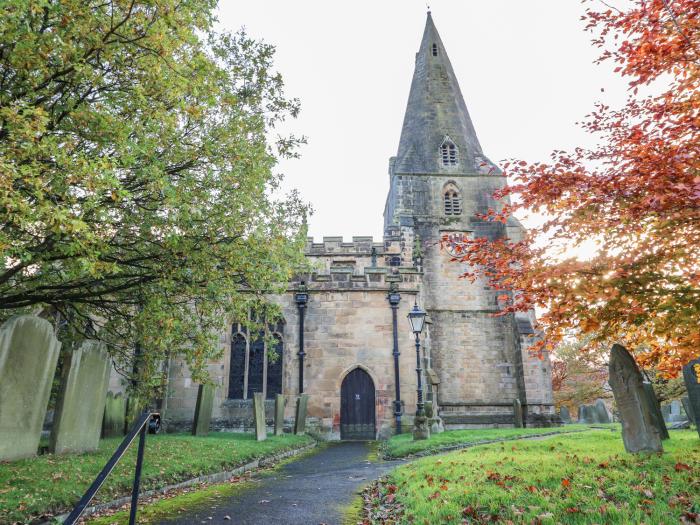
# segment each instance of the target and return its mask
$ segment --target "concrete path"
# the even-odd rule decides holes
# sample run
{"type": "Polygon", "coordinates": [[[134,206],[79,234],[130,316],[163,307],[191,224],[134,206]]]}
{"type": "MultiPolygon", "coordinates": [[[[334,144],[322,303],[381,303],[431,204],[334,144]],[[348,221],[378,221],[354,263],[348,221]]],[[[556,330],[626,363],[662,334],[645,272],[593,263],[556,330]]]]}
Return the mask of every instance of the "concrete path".
{"type": "Polygon", "coordinates": [[[248,489],[244,489],[230,498],[218,500],[216,506],[194,509],[173,519],[161,522],[171,524],[198,524],[203,523],[241,525],[260,525],[264,524],[297,525],[341,524],[343,512],[364,485],[386,473],[403,461],[369,461],[368,456],[371,451],[370,444],[362,442],[342,442],[324,445],[316,452],[272,471],[261,474],[256,485],[248,489]]]}

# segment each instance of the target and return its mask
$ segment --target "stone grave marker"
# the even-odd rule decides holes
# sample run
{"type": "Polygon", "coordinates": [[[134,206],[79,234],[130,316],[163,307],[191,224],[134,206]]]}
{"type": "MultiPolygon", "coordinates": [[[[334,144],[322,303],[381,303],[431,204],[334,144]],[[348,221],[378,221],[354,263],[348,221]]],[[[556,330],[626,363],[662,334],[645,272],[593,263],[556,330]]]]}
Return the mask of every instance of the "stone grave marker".
{"type": "Polygon", "coordinates": [[[274,426],[274,435],[276,436],[283,435],[284,431],[284,417],[286,400],[283,394],[276,394],[275,399],[274,426]]]}
{"type": "Polygon", "coordinates": [[[588,424],[592,423],[589,412],[589,405],[580,405],[578,412],[578,422],[582,424],[588,424]]]}
{"type": "Polygon", "coordinates": [[[265,400],[262,392],[255,392],[254,395],[253,402],[255,425],[255,433],[257,441],[261,441],[266,440],[267,437],[265,415],[265,400]]]}
{"type": "Polygon", "coordinates": [[[297,401],[295,419],[294,434],[300,435],[305,433],[306,418],[308,399],[308,394],[301,394],[297,401]]]}
{"type": "Polygon", "coordinates": [[[672,422],[671,411],[671,406],[668,404],[661,406],[661,410],[663,418],[666,423],[672,422]]]}
{"type": "Polygon", "coordinates": [[[563,423],[567,424],[571,423],[571,418],[570,413],[568,407],[564,406],[561,406],[560,411],[560,419],[561,419],[563,423]]]}
{"type": "Polygon", "coordinates": [[[109,390],[106,397],[104,414],[102,426],[102,437],[112,437],[123,436],[124,432],[126,412],[126,397],[120,392],[115,394],[109,390]]]}
{"type": "Polygon", "coordinates": [[[212,415],[215,391],[215,386],[210,384],[200,384],[198,388],[198,392],[192,429],[192,435],[197,436],[207,436],[209,432],[212,415]]]}
{"type": "Polygon", "coordinates": [[[689,401],[688,397],[683,397],[681,401],[685,412],[688,419],[691,423],[697,424],[695,417],[690,404],[689,401]]]}
{"type": "Polygon", "coordinates": [[[519,399],[513,399],[513,405],[514,427],[517,428],[524,428],[523,412],[521,403],[519,399]]]}
{"type": "Polygon", "coordinates": [[[696,428],[700,437],[700,358],[692,361],[683,367],[683,376],[688,395],[689,412],[692,413],[696,423],[696,428]]]}
{"type": "Polygon", "coordinates": [[[593,411],[595,415],[595,423],[611,423],[610,415],[606,406],[602,399],[597,399],[595,404],[593,407],[593,411]]]}
{"type": "Polygon", "coordinates": [[[31,315],[13,316],[5,322],[0,329],[0,460],[13,460],[34,455],[37,451],[61,344],[54,335],[53,327],[47,320],[31,315]]]}
{"type": "Polygon", "coordinates": [[[64,364],[52,430],[50,436],[49,450],[57,454],[93,451],[98,448],[104,414],[110,371],[111,361],[103,343],[88,339],[72,352],[64,364]]]}
{"type": "Polygon", "coordinates": [[[663,440],[669,439],[669,433],[662,414],[660,405],[652,384],[649,382],[644,381],[643,386],[651,408],[654,423],[659,430],[660,438],[663,440]]]}
{"type": "Polygon", "coordinates": [[[629,453],[650,452],[663,452],[659,428],[654,421],[652,403],[648,395],[644,390],[642,376],[633,358],[623,346],[616,344],[612,347],[609,365],[609,381],[622,422],[622,435],[625,448],[629,453]]]}

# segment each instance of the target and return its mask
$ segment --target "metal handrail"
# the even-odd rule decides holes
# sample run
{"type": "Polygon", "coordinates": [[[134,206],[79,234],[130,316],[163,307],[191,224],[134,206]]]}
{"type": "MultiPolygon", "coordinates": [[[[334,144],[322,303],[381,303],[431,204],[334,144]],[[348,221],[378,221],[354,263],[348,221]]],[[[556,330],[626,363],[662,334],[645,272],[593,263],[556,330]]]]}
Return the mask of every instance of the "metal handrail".
{"type": "Polygon", "coordinates": [[[138,434],[139,434],[139,442],[131,500],[129,525],[135,525],[144,452],[146,436],[152,416],[159,416],[156,412],[144,411],[106,464],[76,506],[62,524],[67,525],[74,525],[78,520],[95,495],[138,434]]]}

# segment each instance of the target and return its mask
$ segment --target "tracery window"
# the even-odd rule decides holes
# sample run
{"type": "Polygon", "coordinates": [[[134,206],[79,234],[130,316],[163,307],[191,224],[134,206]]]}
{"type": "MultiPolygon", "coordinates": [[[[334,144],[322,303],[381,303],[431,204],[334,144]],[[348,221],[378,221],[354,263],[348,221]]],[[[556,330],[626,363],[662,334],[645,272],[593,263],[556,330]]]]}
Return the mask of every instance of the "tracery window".
{"type": "Polygon", "coordinates": [[[252,334],[239,324],[235,323],[232,328],[231,351],[228,392],[228,399],[252,399],[254,392],[264,392],[266,399],[272,399],[277,394],[282,392],[282,374],[283,352],[282,323],[267,328],[268,334],[266,338],[265,329],[252,334]]]}
{"type": "Polygon", "coordinates": [[[458,151],[456,146],[449,137],[445,137],[440,147],[441,158],[443,166],[456,166],[458,163],[458,151]]]}
{"type": "Polygon", "coordinates": [[[451,183],[446,185],[443,191],[444,207],[445,215],[455,216],[456,215],[461,215],[462,211],[461,200],[459,192],[454,184],[451,183]]]}

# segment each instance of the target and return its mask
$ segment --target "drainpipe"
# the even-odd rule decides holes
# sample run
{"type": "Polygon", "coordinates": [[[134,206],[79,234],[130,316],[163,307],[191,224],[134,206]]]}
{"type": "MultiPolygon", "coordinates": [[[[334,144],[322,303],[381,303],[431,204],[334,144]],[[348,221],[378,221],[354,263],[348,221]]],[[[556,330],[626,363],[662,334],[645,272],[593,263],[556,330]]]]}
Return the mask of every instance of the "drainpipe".
{"type": "Polygon", "coordinates": [[[308,300],[308,295],[306,286],[304,281],[301,282],[295,295],[295,301],[297,305],[299,314],[299,349],[298,353],[299,361],[299,394],[304,393],[304,384],[303,380],[305,351],[304,350],[304,319],[305,311],[308,300]]]}
{"type": "Polygon", "coordinates": [[[394,414],[396,422],[396,433],[401,434],[402,430],[401,421],[402,409],[400,395],[399,358],[400,354],[398,346],[397,317],[398,306],[401,299],[400,294],[396,288],[396,284],[392,282],[390,290],[387,296],[392,312],[393,342],[393,355],[394,365],[395,389],[394,414]]]}

